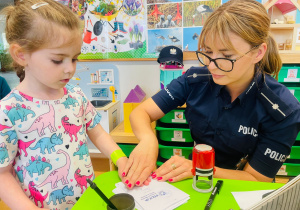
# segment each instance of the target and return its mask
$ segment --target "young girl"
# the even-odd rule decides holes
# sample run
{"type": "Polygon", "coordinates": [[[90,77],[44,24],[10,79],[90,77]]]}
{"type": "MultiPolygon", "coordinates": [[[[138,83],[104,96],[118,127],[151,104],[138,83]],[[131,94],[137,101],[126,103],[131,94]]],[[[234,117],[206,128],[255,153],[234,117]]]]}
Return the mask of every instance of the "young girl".
{"type": "Polygon", "coordinates": [[[15,89],[0,102],[0,178],[1,182],[0,197],[11,209],[38,209],[38,207],[50,209],[70,209],[88,187],[86,178],[94,179],[94,173],[87,145],[87,135],[100,151],[111,157],[121,172],[128,160],[118,146],[99,124],[101,117],[82,92],[80,88],[67,84],[74,74],[77,60],[81,50],[82,39],[79,28],[79,22],[76,16],[66,7],[52,0],[25,0],[20,2],[15,6],[10,6],[4,9],[7,18],[6,25],[6,36],[10,46],[9,51],[14,61],[14,65],[21,82],[15,89]]]}

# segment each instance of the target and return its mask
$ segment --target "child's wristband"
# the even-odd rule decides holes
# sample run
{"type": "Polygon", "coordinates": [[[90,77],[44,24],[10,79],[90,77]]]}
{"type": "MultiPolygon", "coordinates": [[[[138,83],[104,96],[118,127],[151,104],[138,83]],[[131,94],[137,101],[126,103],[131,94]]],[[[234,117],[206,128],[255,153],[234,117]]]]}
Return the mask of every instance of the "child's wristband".
{"type": "Polygon", "coordinates": [[[112,152],[111,157],[112,162],[116,165],[117,160],[122,157],[127,157],[122,150],[118,149],[120,150],[114,150],[116,151],[112,152]]]}

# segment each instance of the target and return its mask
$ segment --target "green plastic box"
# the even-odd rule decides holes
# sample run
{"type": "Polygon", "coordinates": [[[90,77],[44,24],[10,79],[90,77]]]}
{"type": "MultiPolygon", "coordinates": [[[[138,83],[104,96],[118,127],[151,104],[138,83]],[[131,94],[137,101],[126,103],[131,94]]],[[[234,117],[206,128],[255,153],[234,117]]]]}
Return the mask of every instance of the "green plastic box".
{"type": "Polygon", "coordinates": [[[156,163],[158,169],[163,163],[164,162],[158,161],[156,163]]]}
{"type": "Polygon", "coordinates": [[[283,65],[283,66],[279,72],[278,78],[278,82],[291,83],[299,83],[300,81],[300,66],[292,65],[283,65]]]}
{"type": "Polygon", "coordinates": [[[127,157],[129,157],[131,153],[136,146],[136,144],[124,144],[118,143],[119,146],[127,157]]]}
{"type": "Polygon", "coordinates": [[[287,87],[290,91],[297,99],[299,102],[300,100],[300,87],[287,87]]]}
{"type": "Polygon", "coordinates": [[[298,176],[300,173],[300,164],[288,163],[283,163],[283,164],[278,173],[277,174],[277,175],[294,176],[298,176]]]}
{"type": "Polygon", "coordinates": [[[190,129],[186,128],[169,128],[161,127],[157,126],[156,128],[157,132],[158,130],[157,135],[160,140],[171,142],[193,142],[193,140],[190,133],[190,129]]]}
{"type": "Polygon", "coordinates": [[[288,159],[300,159],[300,146],[292,146],[290,155],[289,155],[288,159]]]}
{"type": "Polygon", "coordinates": [[[171,124],[169,123],[183,124],[187,124],[187,121],[184,114],[185,109],[175,109],[169,112],[163,117],[159,120],[159,121],[163,123],[167,123],[171,124]]]}
{"type": "Polygon", "coordinates": [[[190,154],[192,153],[193,147],[183,147],[169,146],[159,145],[159,153],[161,157],[165,159],[169,159],[173,156],[176,155],[184,157],[187,159],[188,159],[190,154]]]}

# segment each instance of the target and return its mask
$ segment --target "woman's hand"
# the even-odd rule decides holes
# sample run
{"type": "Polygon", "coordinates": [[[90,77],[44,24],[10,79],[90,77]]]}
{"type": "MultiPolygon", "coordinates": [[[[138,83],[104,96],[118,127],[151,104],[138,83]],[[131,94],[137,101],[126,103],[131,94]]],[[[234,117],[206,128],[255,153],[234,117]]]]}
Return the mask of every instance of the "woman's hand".
{"type": "Polygon", "coordinates": [[[155,178],[160,181],[164,181],[168,180],[170,182],[176,182],[185,179],[194,177],[193,176],[191,171],[192,167],[192,161],[176,155],[177,156],[173,156],[160,167],[152,174],[152,178],[155,178]]]}
{"type": "Polygon", "coordinates": [[[155,170],[156,166],[156,162],[158,154],[158,143],[153,141],[150,145],[147,141],[141,141],[135,148],[131,153],[129,159],[123,172],[126,177],[124,182],[128,188],[131,188],[136,185],[137,186],[148,185],[151,180],[149,177],[153,170],[155,170]]]}

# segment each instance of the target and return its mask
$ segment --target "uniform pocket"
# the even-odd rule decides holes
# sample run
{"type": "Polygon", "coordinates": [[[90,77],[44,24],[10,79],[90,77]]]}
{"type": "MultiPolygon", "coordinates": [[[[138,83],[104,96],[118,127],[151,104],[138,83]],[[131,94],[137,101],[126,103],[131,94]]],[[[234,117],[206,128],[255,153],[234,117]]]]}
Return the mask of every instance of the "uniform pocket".
{"type": "Polygon", "coordinates": [[[258,140],[258,136],[257,129],[250,127],[240,125],[236,125],[232,130],[225,131],[224,134],[225,136],[224,141],[225,139],[227,145],[234,150],[235,150],[244,154],[250,154],[254,152],[258,140]]]}
{"type": "Polygon", "coordinates": [[[206,120],[201,120],[197,121],[189,121],[189,125],[191,132],[192,137],[194,140],[195,141],[203,139],[205,134],[207,133],[208,123],[206,120]]]}

